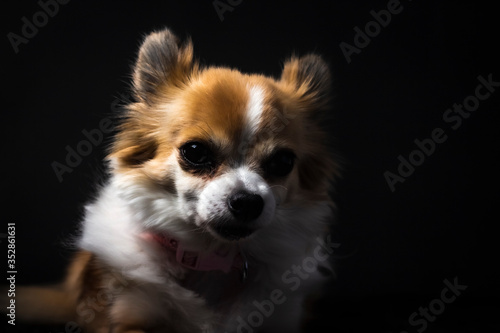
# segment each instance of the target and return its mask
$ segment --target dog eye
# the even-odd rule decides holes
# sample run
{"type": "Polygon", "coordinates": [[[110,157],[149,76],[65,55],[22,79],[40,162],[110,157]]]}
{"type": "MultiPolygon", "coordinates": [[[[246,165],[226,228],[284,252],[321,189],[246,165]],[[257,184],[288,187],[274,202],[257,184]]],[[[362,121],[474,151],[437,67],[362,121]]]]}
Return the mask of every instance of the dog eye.
{"type": "Polygon", "coordinates": [[[196,167],[202,167],[210,165],[212,161],[211,158],[211,152],[206,146],[201,143],[197,142],[189,142],[181,146],[180,150],[182,158],[186,161],[192,165],[196,167]]]}
{"type": "Polygon", "coordinates": [[[267,176],[278,177],[283,177],[289,174],[292,170],[294,165],[295,157],[294,153],[288,150],[279,150],[270,157],[264,164],[264,169],[267,176]]]}

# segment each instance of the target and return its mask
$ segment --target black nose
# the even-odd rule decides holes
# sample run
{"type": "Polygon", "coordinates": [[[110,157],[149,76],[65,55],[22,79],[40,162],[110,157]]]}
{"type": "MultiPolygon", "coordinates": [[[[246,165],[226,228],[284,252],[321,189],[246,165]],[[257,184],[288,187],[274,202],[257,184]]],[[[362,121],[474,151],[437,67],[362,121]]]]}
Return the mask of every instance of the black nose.
{"type": "Polygon", "coordinates": [[[243,192],[237,192],[230,196],[227,203],[229,209],[234,216],[241,221],[246,222],[256,219],[261,213],[264,205],[264,202],[261,196],[241,191],[243,192]]]}

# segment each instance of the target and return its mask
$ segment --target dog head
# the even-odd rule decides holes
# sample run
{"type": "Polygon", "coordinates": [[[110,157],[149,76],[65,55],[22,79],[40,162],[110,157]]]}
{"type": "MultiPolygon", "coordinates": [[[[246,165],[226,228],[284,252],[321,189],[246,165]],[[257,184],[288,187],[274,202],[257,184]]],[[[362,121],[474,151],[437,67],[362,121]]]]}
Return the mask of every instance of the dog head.
{"type": "Polygon", "coordinates": [[[192,43],[182,43],[167,29],[147,35],[140,49],[133,73],[133,88],[136,102],[128,104],[109,156],[113,177],[120,188],[121,194],[143,223],[143,227],[172,233],[181,238],[209,237],[215,241],[228,242],[247,238],[272,224],[280,210],[327,200],[330,182],[337,170],[326,146],[326,137],[320,126],[321,114],[327,110],[330,81],[328,68],[320,57],[313,55],[291,59],[285,63],[281,78],[277,80],[260,75],[248,75],[232,69],[216,67],[201,68],[193,59],[192,43]]]}

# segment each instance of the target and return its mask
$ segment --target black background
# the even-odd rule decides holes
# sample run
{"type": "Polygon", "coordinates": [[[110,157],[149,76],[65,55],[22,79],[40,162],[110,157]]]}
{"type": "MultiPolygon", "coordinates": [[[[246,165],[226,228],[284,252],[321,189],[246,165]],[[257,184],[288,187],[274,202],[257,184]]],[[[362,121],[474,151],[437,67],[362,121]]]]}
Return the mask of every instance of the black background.
{"type": "MultiPolygon", "coordinates": [[[[83,204],[90,198],[103,174],[102,158],[110,136],[59,182],[51,166],[54,161],[64,163],[67,145],[74,148],[84,137],[81,131],[98,128],[100,120],[113,114],[113,102],[128,91],[129,75],[142,35],[167,25],[181,37],[192,36],[196,55],[203,64],[231,66],[246,72],[260,72],[278,77],[284,59],[293,54],[320,53],[331,64],[335,88],[333,132],[339,152],[344,158],[343,178],[338,182],[335,196],[338,206],[336,239],[342,244],[337,253],[338,278],[315,308],[316,319],[307,326],[310,332],[416,332],[421,326],[411,326],[407,317],[440,296],[445,278],[468,286],[427,328],[425,332],[500,332],[499,313],[500,281],[498,252],[498,198],[500,88],[480,104],[478,109],[455,130],[442,120],[445,111],[474,93],[480,75],[500,81],[498,68],[499,20],[494,7],[475,1],[456,2],[401,0],[402,9],[348,64],[339,46],[342,41],[353,45],[356,25],[362,29],[373,18],[369,11],[386,9],[388,1],[277,2],[244,0],[220,19],[211,1],[122,1],[118,2],[74,1],[59,6],[58,13],[15,53],[7,37],[9,31],[21,35],[23,15],[30,21],[41,8],[34,0],[2,3],[1,14],[2,144],[3,234],[9,222],[16,222],[16,242],[17,284],[50,283],[61,278],[72,252],[64,244],[77,230],[83,204]],[[402,183],[398,183],[392,193],[384,177],[385,170],[397,173],[399,155],[406,157],[417,148],[413,140],[429,138],[434,128],[443,128],[448,138],[402,183]]],[[[62,328],[22,326],[26,332],[62,332],[62,328]]],[[[6,239],[1,237],[1,246],[6,252],[6,239]]]]}

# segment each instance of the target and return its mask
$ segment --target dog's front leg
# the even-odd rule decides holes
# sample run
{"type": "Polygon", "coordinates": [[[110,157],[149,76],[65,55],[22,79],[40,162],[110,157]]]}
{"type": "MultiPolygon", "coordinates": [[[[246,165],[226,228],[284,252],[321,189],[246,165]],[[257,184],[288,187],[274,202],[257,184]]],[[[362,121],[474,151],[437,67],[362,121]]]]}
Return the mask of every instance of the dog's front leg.
{"type": "Polygon", "coordinates": [[[121,325],[113,328],[112,329],[110,333],[146,333],[146,331],[145,330],[128,327],[121,325]]]}
{"type": "Polygon", "coordinates": [[[192,292],[174,284],[168,286],[162,285],[138,286],[129,289],[118,296],[110,309],[111,328],[110,333],[158,333],[162,332],[191,333],[204,333],[211,332],[210,328],[214,319],[212,312],[206,306],[204,301],[192,292]]]}

